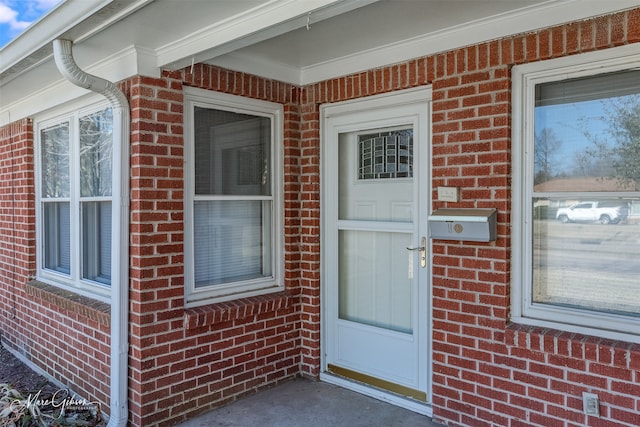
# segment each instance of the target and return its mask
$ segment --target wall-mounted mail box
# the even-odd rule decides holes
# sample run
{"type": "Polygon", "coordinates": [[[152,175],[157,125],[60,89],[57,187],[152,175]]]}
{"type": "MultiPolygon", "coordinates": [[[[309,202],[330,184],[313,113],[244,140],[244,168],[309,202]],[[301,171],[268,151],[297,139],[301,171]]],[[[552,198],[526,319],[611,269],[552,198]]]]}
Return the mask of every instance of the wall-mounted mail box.
{"type": "Polygon", "coordinates": [[[497,210],[494,208],[489,209],[475,208],[445,208],[435,210],[428,218],[430,237],[434,239],[459,240],[487,242],[496,240],[496,222],[497,210]]]}

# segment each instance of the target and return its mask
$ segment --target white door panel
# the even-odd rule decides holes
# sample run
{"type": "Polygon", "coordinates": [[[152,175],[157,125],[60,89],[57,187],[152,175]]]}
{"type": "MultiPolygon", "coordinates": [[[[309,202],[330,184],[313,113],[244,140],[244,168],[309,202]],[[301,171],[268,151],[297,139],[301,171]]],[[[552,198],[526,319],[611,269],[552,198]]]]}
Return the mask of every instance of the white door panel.
{"type": "Polygon", "coordinates": [[[377,328],[364,325],[355,325],[350,322],[338,321],[336,327],[338,336],[335,363],[350,369],[358,371],[363,369],[370,374],[389,381],[396,382],[398,381],[418,389],[419,385],[414,374],[415,368],[415,359],[411,356],[416,347],[412,334],[393,332],[383,328],[377,328]],[[387,369],[380,368],[396,364],[399,368],[394,371],[394,375],[390,376],[387,369]],[[386,343],[390,340],[396,345],[392,348],[385,348],[386,343]],[[364,350],[369,356],[364,359],[360,356],[364,350]]]}

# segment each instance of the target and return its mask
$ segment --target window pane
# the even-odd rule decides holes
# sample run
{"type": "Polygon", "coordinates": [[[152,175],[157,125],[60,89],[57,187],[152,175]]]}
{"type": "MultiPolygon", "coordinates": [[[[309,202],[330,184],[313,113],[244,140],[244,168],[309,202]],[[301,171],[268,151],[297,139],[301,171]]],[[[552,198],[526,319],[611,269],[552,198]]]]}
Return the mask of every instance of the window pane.
{"type": "Polygon", "coordinates": [[[112,215],[111,202],[85,202],[81,204],[82,214],[82,252],[83,256],[82,273],[82,278],[105,284],[110,285],[111,281],[111,242],[112,236],[111,219],[112,215]]]}
{"type": "Polygon", "coordinates": [[[271,195],[271,158],[270,154],[271,138],[271,119],[264,117],[259,117],[226,111],[196,107],[194,112],[195,118],[195,195],[271,195]]]}
{"type": "Polygon", "coordinates": [[[195,201],[194,206],[194,226],[195,286],[199,287],[267,277],[272,276],[271,261],[272,238],[270,234],[272,203],[268,201],[195,201]]]}
{"type": "Polygon", "coordinates": [[[412,333],[412,313],[413,253],[405,249],[411,245],[412,234],[362,231],[340,230],[338,251],[339,267],[339,317],[346,320],[384,328],[400,332],[412,333]]]}
{"type": "Polygon", "coordinates": [[[41,156],[42,168],[41,172],[42,182],[42,198],[54,198],[69,197],[69,123],[64,123],[59,125],[48,128],[41,131],[41,156]]]}
{"type": "Polygon", "coordinates": [[[626,71],[589,78],[573,79],[536,85],[535,115],[534,192],[585,191],[638,191],[640,187],[640,109],[640,71],[626,71]]]}
{"type": "Polygon", "coordinates": [[[68,202],[49,202],[43,204],[44,264],[45,268],[69,275],[70,273],[70,207],[68,202]]]}
{"type": "Polygon", "coordinates": [[[112,168],[112,155],[113,133],[111,108],[80,118],[80,160],[81,196],[85,197],[98,196],[111,196],[112,168]]]}
{"type": "Polygon", "coordinates": [[[608,199],[595,201],[534,199],[533,244],[533,290],[532,301],[536,303],[575,307],[605,312],[622,313],[640,316],[640,265],[637,261],[640,257],[640,198],[627,199],[608,199]]]}

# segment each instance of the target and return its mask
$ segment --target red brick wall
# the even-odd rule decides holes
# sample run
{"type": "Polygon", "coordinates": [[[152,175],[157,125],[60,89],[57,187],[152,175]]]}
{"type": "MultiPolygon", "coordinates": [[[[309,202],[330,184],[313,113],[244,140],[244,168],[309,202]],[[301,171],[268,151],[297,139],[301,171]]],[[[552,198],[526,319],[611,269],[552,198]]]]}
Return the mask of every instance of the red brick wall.
{"type": "Polygon", "coordinates": [[[605,426],[640,425],[640,346],[553,331],[519,327],[508,323],[510,297],[510,163],[511,65],[563,56],[640,41],[640,10],[632,11],[560,26],[528,34],[476,45],[456,51],[436,55],[434,59],[435,76],[433,83],[433,187],[444,185],[461,187],[461,203],[449,206],[498,207],[498,240],[494,243],[480,244],[434,243],[433,298],[434,333],[433,338],[433,400],[435,417],[452,425],[567,426],[592,425],[605,426]],[[601,418],[583,416],[581,396],[584,390],[599,394],[601,403],[601,418]]]}
{"type": "Polygon", "coordinates": [[[108,306],[92,300],[67,293],[40,283],[29,281],[35,276],[36,266],[34,160],[34,138],[32,120],[26,119],[8,125],[0,129],[0,231],[0,331],[3,345],[17,351],[74,391],[99,402],[108,412],[109,380],[109,327],[108,306]]]}
{"type": "Polygon", "coordinates": [[[0,285],[3,289],[0,293],[0,305],[3,322],[2,326],[3,340],[7,340],[15,347],[25,345],[23,332],[19,328],[21,321],[19,317],[25,304],[23,285],[35,270],[35,228],[33,158],[33,127],[30,120],[26,119],[6,125],[0,129],[0,202],[0,285]]]}
{"type": "Polygon", "coordinates": [[[131,170],[131,316],[130,421],[136,425],[163,425],[173,423],[299,373],[300,332],[299,301],[299,166],[299,126],[298,89],[286,84],[197,64],[193,71],[167,73],[160,79],[140,77],[131,80],[127,85],[132,111],[131,170]],[[184,308],[184,250],[183,85],[191,86],[280,103],[284,106],[284,191],[286,219],[284,232],[285,252],[285,290],[281,293],[238,300],[189,309],[184,308]]]}
{"type": "Polygon", "coordinates": [[[33,127],[30,120],[26,119],[7,125],[0,129],[0,201],[0,328],[2,344],[27,353],[32,340],[30,328],[25,328],[31,320],[25,319],[23,315],[29,305],[24,289],[24,284],[35,271],[35,204],[33,165],[33,127]]]}

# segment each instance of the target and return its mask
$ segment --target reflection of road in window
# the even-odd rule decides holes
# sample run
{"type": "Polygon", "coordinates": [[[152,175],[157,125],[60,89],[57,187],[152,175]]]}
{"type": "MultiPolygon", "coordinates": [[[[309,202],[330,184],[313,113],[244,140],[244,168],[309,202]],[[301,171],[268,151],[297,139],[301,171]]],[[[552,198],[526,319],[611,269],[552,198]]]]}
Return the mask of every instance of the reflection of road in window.
{"type": "Polygon", "coordinates": [[[534,239],[533,298],[534,302],[587,308],[599,311],[616,312],[624,312],[640,314],[640,293],[638,287],[638,277],[640,277],[640,265],[637,261],[637,249],[640,242],[640,226],[633,224],[606,225],[586,223],[564,223],[549,219],[534,221],[534,239]]]}

